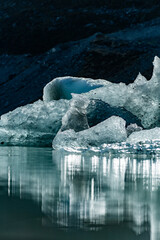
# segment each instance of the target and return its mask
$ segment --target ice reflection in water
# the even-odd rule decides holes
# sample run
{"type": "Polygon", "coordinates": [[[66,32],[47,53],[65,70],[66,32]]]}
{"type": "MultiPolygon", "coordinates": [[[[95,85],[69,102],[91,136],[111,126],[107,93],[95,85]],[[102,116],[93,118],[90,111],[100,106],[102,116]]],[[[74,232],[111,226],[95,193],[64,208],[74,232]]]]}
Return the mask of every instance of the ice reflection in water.
{"type": "Polygon", "coordinates": [[[135,154],[123,153],[119,154],[107,153],[68,153],[61,151],[52,151],[48,149],[9,147],[2,147],[0,153],[0,183],[7,186],[7,193],[9,197],[18,196],[22,199],[31,198],[41,205],[42,212],[50,218],[52,222],[62,226],[74,226],[82,228],[89,228],[93,230],[105,224],[114,224],[127,222],[128,226],[135,231],[137,235],[149,230],[151,234],[151,240],[158,240],[160,235],[160,205],[159,201],[160,193],[160,153],[152,154],[135,154]]]}

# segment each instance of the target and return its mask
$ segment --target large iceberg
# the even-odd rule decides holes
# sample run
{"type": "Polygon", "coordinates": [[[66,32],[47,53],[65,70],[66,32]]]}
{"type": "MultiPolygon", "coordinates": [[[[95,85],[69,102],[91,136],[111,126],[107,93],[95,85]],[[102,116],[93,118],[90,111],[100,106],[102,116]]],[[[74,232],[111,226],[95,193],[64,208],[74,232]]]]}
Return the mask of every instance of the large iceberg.
{"type": "Polygon", "coordinates": [[[56,148],[63,146],[73,147],[80,147],[99,146],[103,144],[122,142],[134,143],[144,140],[159,140],[160,114],[160,59],[156,56],[153,63],[154,67],[152,77],[149,81],[139,73],[134,83],[127,85],[123,83],[117,84],[101,79],[95,80],[87,78],[63,77],[54,79],[44,87],[43,94],[43,101],[40,100],[32,104],[17,108],[13,111],[1,116],[0,125],[0,143],[6,145],[18,145],[41,146],[51,146],[53,139],[53,146],[56,148]]]}

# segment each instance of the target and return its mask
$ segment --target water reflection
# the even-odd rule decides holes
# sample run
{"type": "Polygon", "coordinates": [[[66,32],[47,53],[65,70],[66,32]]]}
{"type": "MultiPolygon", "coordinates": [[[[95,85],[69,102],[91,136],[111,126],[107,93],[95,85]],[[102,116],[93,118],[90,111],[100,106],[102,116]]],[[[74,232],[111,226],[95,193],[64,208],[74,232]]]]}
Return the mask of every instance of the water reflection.
{"type": "Polygon", "coordinates": [[[2,147],[0,150],[0,194],[4,194],[5,186],[7,189],[7,195],[11,198],[17,196],[21,199],[33,199],[41,207],[41,211],[54,223],[60,226],[84,228],[92,230],[96,230],[107,224],[119,224],[124,223],[138,235],[150,231],[150,240],[158,240],[160,235],[160,205],[159,201],[160,193],[160,153],[153,154],[141,154],[137,155],[126,153],[117,154],[107,153],[68,153],[61,151],[52,151],[48,149],[17,147],[2,147]]]}

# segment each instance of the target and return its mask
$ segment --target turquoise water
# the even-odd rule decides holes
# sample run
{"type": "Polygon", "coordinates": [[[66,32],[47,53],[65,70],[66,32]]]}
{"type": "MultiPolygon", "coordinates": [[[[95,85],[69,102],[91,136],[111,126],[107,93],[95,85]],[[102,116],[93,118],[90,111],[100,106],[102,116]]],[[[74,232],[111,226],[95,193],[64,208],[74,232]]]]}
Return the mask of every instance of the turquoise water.
{"type": "Polygon", "coordinates": [[[46,148],[8,147],[0,147],[0,240],[13,240],[34,239],[40,240],[55,239],[59,240],[64,239],[85,239],[134,240],[156,240],[160,239],[160,151],[135,154],[127,152],[119,153],[114,153],[110,151],[105,153],[86,152],[82,153],[68,153],[64,151],[52,151],[52,149],[46,148]]]}

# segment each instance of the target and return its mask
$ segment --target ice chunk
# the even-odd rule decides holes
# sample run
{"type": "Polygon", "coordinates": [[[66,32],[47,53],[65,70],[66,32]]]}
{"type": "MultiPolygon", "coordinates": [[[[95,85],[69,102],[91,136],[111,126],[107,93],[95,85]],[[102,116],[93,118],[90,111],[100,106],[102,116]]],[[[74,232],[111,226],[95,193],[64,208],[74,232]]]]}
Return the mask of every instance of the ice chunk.
{"type": "MultiPolygon", "coordinates": [[[[141,120],[141,124],[142,124],[144,128],[148,128],[156,126],[159,126],[160,122],[159,121],[159,104],[158,99],[155,99],[155,100],[149,97],[147,93],[144,92],[143,88],[140,90],[137,89],[137,91],[130,92],[130,97],[128,97],[128,102],[127,100],[124,106],[126,109],[135,115],[141,120]]],[[[148,90],[149,92],[149,89],[148,90]]]]}
{"type": "Polygon", "coordinates": [[[155,56],[153,64],[154,66],[152,78],[149,81],[141,80],[141,85],[140,83],[135,81],[134,83],[129,85],[128,98],[128,100],[124,106],[126,109],[130,111],[141,119],[141,121],[142,125],[146,128],[152,128],[150,127],[160,126],[160,118],[159,120],[160,110],[159,106],[160,104],[160,73],[159,75],[160,69],[160,60],[157,56],[156,58],[155,56]]]}
{"type": "Polygon", "coordinates": [[[127,101],[128,87],[127,88],[126,84],[122,83],[117,84],[106,81],[106,84],[102,87],[100,87],[96,89],[92,90],[89,92],[82,94],[85,96],[89,98],[90,99],[95,99],[102,100],[102,101],[107,103],[111,106],[116,107],[123,107],[126,101],[127,101]]]}
{"type": "Polygon", "coordinates": [[[160,57],[159,59],[156,55],[153,62],[154,67],[153,72],[152,79],[155,78],[159,78],[160,80],[160,57]]]}
{"type": "Polygon", "coordinates": [[[66,100],[53,101],[48,103],[39,100],[35,103],[26,105],[27,106],[20,107],[11,112],[8,113],[1,116],[0,125],[0,141],[6,144],[11,145],[38,145],[43,146],[42,141],[46,147],[50,141],[50,147],[52,142],[52,141],[55,136],[59,130],[61,126],[61,122],[62,118],[68,109],[70,103],[66,100]]]}
{"type": "Polygon", "coordinates": [[[65,100],[54,101],[47,103],[44,102],[40,100],[32,104],[29,104],[25,106],[19,107],[13,111],[10,112],[1,116],[0,127],[6,127],[12,129],[21,129],[48,132],[56,133],[58,129],[59,129],[61,125],[61,121],[62,117],[66,112],[67,111],[69,106],[69,102],[65,100]]]}
{"type": "Polygon", "coordinates": [[[129,125],[128,125],[126,129],[127,131],[127,136],[128,136],[134,132],[140,131],[144,129],[136,124],[131,124],[129,125]]]}
{"type": "Polygon", "coordinates": [[[53,134],[51,133],[34,131],[29,130],[25,130],[21,129],[19,130],[0,128],[0,145],[7,146],[31,146],[44,147],[51,146],[51,143],[53,138],[53,134]]]}
{"type": "Polygon", "coordinates": [[[83,131],[81,130],[88,129],[89,127],[88,122],[86,114],[86,109],[89,103],[89,100],[86,98],[82,96],[78,95],[79,96],[74,96],[72,100],[70,102],[70,107],[69,109],[63,117],[62,120],[62,124],[61,131],[63,131],[67,130],[72,129],[76,132],[83,131]]]}
{"type": "Polygon", "coordinates": [[[156,56],[153,63],[154,65],[153,75],[151,80],[147,81],[143,76],[139,74],[134,83],[127,85],[121,83],[119,84],[115,84],[107,82],[106,85],[100,88],[92,90],[84,95],[91,99],[96,99],[101,100],[107,103],[111,106],[119,107],[123,107],[141,120],[141,122],[144,128],[149,128],[157,126],[160,126],[160,76],[159,72],[160,66],[160,59],[156,56]]]}
{"type": "Polygon", "coordinates": [[[134,115],[133,114],[122,107],[113,107],[106,103],[101,100],[94,100],[92,98],[88,106],[87,111],[88,122],[90,127],[94,126],[99,123],[114,115],[114,116],[118,116],[122,118],[126,121],[126,125],[128,125],[132,123],[136,123],[141,126],[141,121],[134,115]]]}
{"type": "Polygon", "coordinates": [[[147,83],[147,80],[140,72],[137,77],[134,82],[134,83],[131,84],[133,89],[134,86],[140,86],[147,83]]]}
{"type": "Polygon", "coordinates": [[[139,142],[158,141],[156,140],[160,141],[160,128],[157,127],[149,130],[144,130],[136,132],[134,132],[128,137],[127,142],[131,144],[134,144],[139,142]]]}
{"type": "Polygon", "coordinates": [[[116,116],[112,116],[112,117],[106,120],[91,128],[78,132],[73,131],[75,130],[67,130],[63,132],[59,132],[54,139],[52,145],[54,149],[64,148],[67,149],[84,149],[94,147],[99,147],[103,144],[108,143],[112,143],[125,141],[127,139],[127,135],[125,127],[126,123],[122,118],[116,116]]]}
{"type": "Polygon", "coordinates": [[[65,99],[71,99],[72,97],[71,93],[84,93],[89,91],[103,86],[106,85],[106,81],[104,80],[95,80],[87,78],[80,78],[72,77],[68,76],[70,77],[64,77],[56,78],[54,79],[45,86],[43,90],[43,100],[47,102],[54,100],[65,99]]]}

